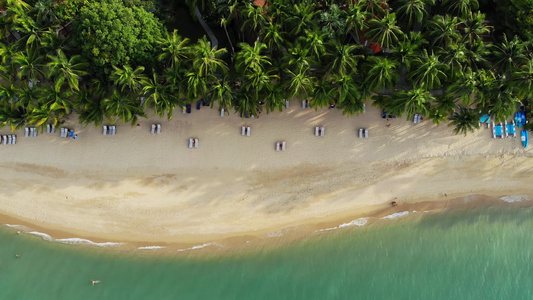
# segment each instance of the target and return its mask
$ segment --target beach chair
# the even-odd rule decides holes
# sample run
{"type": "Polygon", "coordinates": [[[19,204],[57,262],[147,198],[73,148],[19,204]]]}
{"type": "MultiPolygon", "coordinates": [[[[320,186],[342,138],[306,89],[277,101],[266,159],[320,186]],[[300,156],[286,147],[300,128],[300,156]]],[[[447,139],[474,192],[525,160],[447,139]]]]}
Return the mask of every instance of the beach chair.
{"type": "Polygon", "coordinates": [[[154,134],[156,129],[156,125],[154,124],[151,125],[151,129],[150,133],[153,134],[154,134]]]}
{"type": "Polygon", "coordinates": [[[360,128],[359,131],[359,138],[363,138],[364,132],[363,134],[364,129],[360,128]]]}
{"type": "Polygon", "coordinates": [[[8,135],[8,140],[7,144],[10,145],[12,144],[12,136],[10,135],[8,135]]]}
{"type": "Polygon", "coordinates": [[[315,136],[319,136],[319,128],[317,125],[315,128],[315,136]]]}
{"type": "Polygon", "coordinates": [[[252,127],[248,126],[246,128],[246,134],[247,136],[251,136],[251,128],[252,127]]]}
{"type": "Polygon", "coordinates": [[[220,112],[221,112],[220,116],[223,117],[224,117],[224,112],[225,112],[224,108],[221,108],[220,112]]]}
{"type": "Polygon", "coordinates": [[[16,144],[16,135],[12,135],[12,144],[16,144]]]}
{"type": "Polygon", "coordinates": [[[189,139],[189,144],[188,148],[190,149],[194,147],[193,146],[194,142],[192,138],[189,139]]]}
{"type": "Polygon", "coordinates": [[[27,127],[23,130],[25,131],[25,135],[23,136],[28,137],[29,135],[29,128],[27,127]]]}
{"type": "Polygon", "coordinates": [[[51,124],[51,133],[55,133],[55,125],[51,124]]]}
{"type": "Polygon", "coordinates": [[[304,99],[302,102],[302,108],[306,108],[306,102],[304,99]]]}
{"type": "Polygon", "coordinates": [[[285,100],[285,104],[286,108],[289,108],[289,101],[285,99],[283,100],[285,100]]]}
{"type": "Polygon", "coordinates": [[[283,141],[281,143],[281,150],[284,151],[285,151],[286,147],[286,143],[287,142],[283,141]]]}
{"type": "Polygon", "coordinates": [[[106,125],[104,125],[103,128],[103,132],[102,133],[103,135],[107,135],[108,129],[106,125]]]}
{"type": "Polygon", "coordinates": [[[367,138],[369,137],[369,130],[368,129],[364,129],[364,137],[367,138]]]}
{"type": "Polygon", "coordinates": [[[35,137],[37,136],[36,129],[35,127],[31,127],[30,130],[30,135],[31,137],[35,137]]]}
{"type": "Polygon", "coordinates": [[[484,114],[484,115],[480,117],[479,126],[481,126],[481,124],[486,124],[487,128],[491,127],[490,126],[490,115],[486,114],[484,114]]]}
{"type": "Polygon", "coordinates": [[[324,136],[325,134],[325,127],[321,126],[323,127],[320,127],[320,136],[324,136]]]}
{"type": "Polygon", "coordinates": [[[276,142],[276,151],[278,151],[279,153],[280,149],[280,142],[276,142]]]}
{"type": "Polygon", "coordinates": [[[156,133],[159,134],[161,133],[161,124],[157,124],[156,127],[156,133]]]}
{"type": "Polygon", "coordinates": [[[110,135],[116,135],[116,126],[114,125],[112,126],[110,126],[110,135]]]}
{"type": "Polygon", "coordinates": [[[241,134],[243,137],[246,133],[246,128],[247,127],[243,126],[241,128],[241,134]]]}
{"type": "Polygon", "coordinates": [[[513,136],[515,139],[516,137],[516,130],[515,121],[513,120],[510,122],[512,123],[506,124],[506,137],[513,136]]]}
{"type": "Polygon", "coordinates": [[[194,140],[194,147],[197,148],[198,148],[199,144],[199,139],[197,138],[195,139],[194,140]]]}
{"type": "Polygon", "coordinates": [[[46,132],[49,133],[51,132],[51,124],[47,124],[47,127],[46,132]]]}
{"type": "Polygon", "coordinates": [[[7,143],[8,138],[7,137],[6,135],[1,136],[3,137],[3,144],[6,145],[7,143]]]}
{"type": "Polygon", "coordinates": [[[501,122],[497,125],[496,126],[494,122],[492,122],[493,128],[493,138],[504,138],[504,136],[503,127],[501,122]]]}

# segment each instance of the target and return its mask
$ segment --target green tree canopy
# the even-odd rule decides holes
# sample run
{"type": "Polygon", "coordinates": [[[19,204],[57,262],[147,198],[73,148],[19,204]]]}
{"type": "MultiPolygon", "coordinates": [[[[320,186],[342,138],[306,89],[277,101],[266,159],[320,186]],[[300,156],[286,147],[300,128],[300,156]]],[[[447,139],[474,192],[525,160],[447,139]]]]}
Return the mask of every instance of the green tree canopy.
{"type": "Polygon", "coordinates": [[[156,61],[159,46],[157,42],[162,37],[163,29],[161,22],[152,14],[137,6],[125,7],[122,0],[100,0],[96,1],[89,1],[80,11],[73,22],[75,34],[72,44],[73,48],[78,49],[87,60],[91,62],[96,72],[100,71],[109,74],[113,71],[112,66],[120,66],[124,65],[152,67],[156,61]]]}

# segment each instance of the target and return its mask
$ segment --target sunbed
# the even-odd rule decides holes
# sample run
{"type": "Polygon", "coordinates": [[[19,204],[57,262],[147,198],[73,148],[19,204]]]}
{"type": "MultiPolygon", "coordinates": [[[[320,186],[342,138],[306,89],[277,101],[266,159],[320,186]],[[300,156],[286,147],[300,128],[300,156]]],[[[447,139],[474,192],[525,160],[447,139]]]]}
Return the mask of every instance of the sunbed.
{"type": "Polygon", "coordinates": [[[288,108],[289,108],[289,101],[285,99],[285,107],[288,108]]]}
{"type": "Polygon", "coordinates": [[[8,140],[7,144],[10,145],[12,144],[12,136],[10,135],[8,135],[8,140]]]}
{"type": "Polygon", "coordinates": [[[12,144],[16,144],[16,135],[12,135],[12,144]]]}
{"type": "Polygon", "coordinates": [[[246,126],[246,135],[249,136],[251,135],[251,127],[250,126],[246,126]]]}
{"type": "Polygon", "coordinates": [[[487,128],[490,126],[490,115],[486,114],[484,114],[480,119],[479,124],[481,127],[481,124],[486,124],[487,128]]]}
{"type": "Polygon", "coordinates": [[[31,127],[30,130],[30,136],[32,137],[36,137],[37,135],[36,129],[35,127],[31,127]]]}
{"type": "Polygon", "coordinates": [[[512,123],[506,124],[506,137],[512,136],[516,138],[516,130],[515,121],[513,120],[510,122],[512,123]]]}
{"type": "Polygon", "coordinates": [[[364,129],[364,137],[367,138],[369,137],[369,133],[368,129],[364,129]]]}
{"type": "Polygon", "coordinates": [[[194,140],[194,147],[197,148],[198,148],[199,144],[199,139],[197,138],[195,139],[194,140]]]}
{"type": "Polygon", "coordinates": [[[6,135],[3,135],[3,144],[6,145],[7,143],[8,138],[7,137],[6,135]]]}
{"type": "Polygon", "coordinates": [[[324,136],[325,134],[325,127],[321,126],[323,127],[320,127],[320,136],[324,136]]]}
{"type": "Polygon", "coordinates": [[[151,129],[150,133],[153,134],[155,133],[156,125],[154,124],[151,125],[151,129]]]}
{"type": "Polygon", "coordinates": [[[189,139],[189,144],[188,148],[193,148],[193,146],[194,142],[192,138],[189,139]]]}
{"type": "Polygon", "coordinates": [[[280,151],[280,142],[276,142],[276,151],[280,151]]]}
{"type": "Polygon", "coordinates": [[[25,135],[23,136],[28,137],[29,135],[29,128],[27,127],[25,127],[24,132],[25,130],[25,135]]]}
{"type": "Polygon", "coordinates": [[[319,128],[317,125],[315,128],[315,136],[319,136],[319,128]]]}
{"type": "Polygon", "coordinates": [[[493,128],[493,138],[498,138],[496,137],[503,138],[504,136],[504,135],[502,123],[500,123],[497,125],[496,126],[494,122],[492,122],[493,128]]]}
{"type": "Polygon", "coordinates": [[[116,126],[114,125],[112,126],[110,126],[110,135],[116,135],[116,126]]]}
{"type": "Polygon", "coordinates": [[[47,133],[51,133],[51,124],[47,124],[47,128],[46,131],[47,133]]]}
{"type": "Polygon", "coordinates": [[[107,135],[108,129],[106,125],[104,125],[103,128],[103,135],[107,135]]]}
{"type": "Polygon", "coordinates": [[[242,126],[241,129],[241,134],[243,137],[246,133],[246,129],[245,126],[242,126]]]}
{"type": "Polygon", "coordinates": [[[284,151],[285,151],[286,147],[286,143],[287,142],[283,141],[281,143],[281,150],[284,151]]]}
{"type": "Polygon", "coordinates": [[[220,116],[223,117],[224,117],[224,110],[225,112],[224,108],[221,108],[221,109],[220,113],[221,112],[220,116]]]}

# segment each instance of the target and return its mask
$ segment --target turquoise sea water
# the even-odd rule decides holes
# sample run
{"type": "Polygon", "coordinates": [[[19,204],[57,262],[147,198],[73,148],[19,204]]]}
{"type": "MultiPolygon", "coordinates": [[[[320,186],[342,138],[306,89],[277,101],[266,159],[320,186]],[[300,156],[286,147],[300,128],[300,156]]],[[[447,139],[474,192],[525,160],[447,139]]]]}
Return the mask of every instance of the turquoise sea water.
{"type": "Polygon", "coordinates": [[[533,208],[499,207],[452,211],[431,215],[412,221],[397,219],[381,225],[339,230],[318,234],[314,238],[277,250],[269,250],[259,253],[235,255],[221,258],[162,258],[84,250],[80,247],[61,245],[22,235],[17,235],[11,230],[0,231],[0,299],[271,299],[533,299],[533,272],[531,252],[533,248],[533,208]],[[100,279],[101,283],[93,287],[89,284],[91,279],[100,279]],[[23,257],[15,258],[15,253],[21,252],[23,257]]]}

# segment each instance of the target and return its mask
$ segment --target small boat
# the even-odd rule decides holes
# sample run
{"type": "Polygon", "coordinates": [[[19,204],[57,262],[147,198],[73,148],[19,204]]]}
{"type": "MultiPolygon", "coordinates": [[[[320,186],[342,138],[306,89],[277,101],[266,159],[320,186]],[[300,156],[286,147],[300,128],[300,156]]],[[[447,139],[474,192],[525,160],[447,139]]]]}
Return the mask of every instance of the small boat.
{"type": "Polygon", "coordinates": [[[527,130],[523,130],[521,133],[521,137],[522,145],[527,148],[528,146],[528,135],[527,130]]]}

